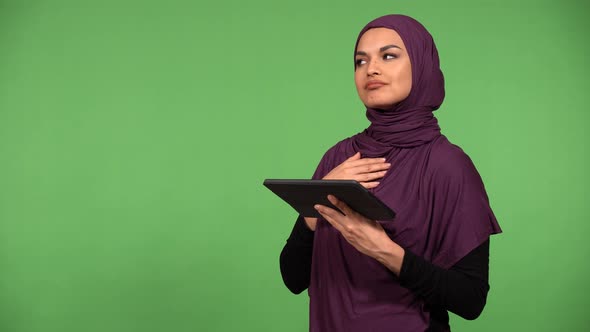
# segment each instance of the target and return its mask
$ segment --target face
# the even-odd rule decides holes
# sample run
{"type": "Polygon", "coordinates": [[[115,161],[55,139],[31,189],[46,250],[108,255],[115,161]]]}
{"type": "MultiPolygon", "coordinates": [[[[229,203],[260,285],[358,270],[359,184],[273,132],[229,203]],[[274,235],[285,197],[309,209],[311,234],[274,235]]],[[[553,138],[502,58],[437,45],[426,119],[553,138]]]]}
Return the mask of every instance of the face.
{"type": "Polygon", "coordinates": [[[409,95],[412,84],[411,63],[405,46],[397,31],[385,28],[373,28],[365,32],[360,38],[355,55],[355,84],[360,98],[367,108],[386,109],[403,100],[409,95]]]}

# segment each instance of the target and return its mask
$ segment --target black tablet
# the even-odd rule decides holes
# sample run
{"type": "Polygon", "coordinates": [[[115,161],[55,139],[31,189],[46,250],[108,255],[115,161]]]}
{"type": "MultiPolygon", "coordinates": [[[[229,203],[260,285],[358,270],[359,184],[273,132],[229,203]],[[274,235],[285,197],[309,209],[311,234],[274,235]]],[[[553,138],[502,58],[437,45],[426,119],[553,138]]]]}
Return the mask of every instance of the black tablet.
{"type": "Polygon", "coordinates": [[[315,203],[331,207],[337,210],[326,197],[331,194],[347,204],[354,210],[370,219],[377,220],[393,220],[395,216],[395,212],[371,193],[359,183],[353,180],[297,180],[275,179],[266,179],[263,184],[290,205],[304,217],[322,217],[314,208],[315,203]]]}

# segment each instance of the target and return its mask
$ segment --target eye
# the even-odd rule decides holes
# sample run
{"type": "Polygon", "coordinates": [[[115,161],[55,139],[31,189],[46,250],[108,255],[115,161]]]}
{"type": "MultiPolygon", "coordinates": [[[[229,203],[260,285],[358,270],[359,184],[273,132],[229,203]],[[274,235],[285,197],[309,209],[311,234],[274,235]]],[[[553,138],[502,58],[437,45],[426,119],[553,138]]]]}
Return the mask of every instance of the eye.
{"type": "Polygon", "coordinates": [[[383,57],[384,60],[390,60],[398,58],[398,56],[394,54],[384,54],[383,57]]]}
{"type": "Polygon", "coordinates": [[[357,67],[366,63],[367,62],[363,59],[356,59],[355,62],[355,66],[357,67]]]}

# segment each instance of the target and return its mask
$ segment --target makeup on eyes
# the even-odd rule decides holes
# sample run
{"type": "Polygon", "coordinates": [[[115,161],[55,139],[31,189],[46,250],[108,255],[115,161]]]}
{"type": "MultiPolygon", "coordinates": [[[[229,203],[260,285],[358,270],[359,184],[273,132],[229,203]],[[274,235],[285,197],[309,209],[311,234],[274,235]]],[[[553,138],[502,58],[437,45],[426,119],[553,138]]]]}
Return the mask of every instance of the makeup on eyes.
{"type": "MultiPolygon", "coordinates": [[[[394,59],[400,58],[398,57],[400,56],[394,53],[389,52],[384,54],[383,53],[382,58],[385,60],[393,60],[391,59],[387,59],[387,57],[391,57],[394,59]]],[[[366,62],[366,59],[362,58],[357,58],[359,59],[355,59],[355,67],[357,67],[363,64],[362,62],[366,62]]],[[[369,57],[366,55],[365,55],[365,56],[369,57]]]]}

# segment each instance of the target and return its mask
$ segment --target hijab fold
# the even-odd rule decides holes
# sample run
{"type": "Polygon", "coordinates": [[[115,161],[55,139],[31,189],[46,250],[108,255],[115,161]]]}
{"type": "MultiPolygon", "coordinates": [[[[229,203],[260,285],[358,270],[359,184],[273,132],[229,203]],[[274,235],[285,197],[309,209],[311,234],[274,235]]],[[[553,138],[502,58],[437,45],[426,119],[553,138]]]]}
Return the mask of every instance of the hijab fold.
{"type": "Polygon", "coordinates": [[[412,88],[407,98],[385,110],[367,108],[366,115],[371,124],[365,133],[369,138],[385,144],[389,147],[398,147],[402,148],[413,147],[429,142],[440,135],[440,129],[437,121],[432,112],[438,109],[442,103],[445,95],[444,84],[444,77],[439,65],[438,53],[431,35],[419,22],[407,16],[401,15],[389,15],[375,19],[364,27],[359,33],[355,47],[355,54],[361,36],[370,29],[380,27],[392,29],[398,33],[404,42],[412,67],[412,88]]]}

